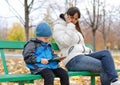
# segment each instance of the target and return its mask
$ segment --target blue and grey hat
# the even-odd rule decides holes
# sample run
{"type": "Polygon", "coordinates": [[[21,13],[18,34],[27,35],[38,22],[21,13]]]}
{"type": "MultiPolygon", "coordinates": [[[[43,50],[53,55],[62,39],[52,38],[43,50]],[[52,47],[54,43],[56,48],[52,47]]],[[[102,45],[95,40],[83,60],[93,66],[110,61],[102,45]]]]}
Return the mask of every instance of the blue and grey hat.
{"type": "Polygon", "coordinates": [[[48,37],[52,36],[52,31],[50,25],[46,22],[45,21],[38,23],[38,25],[36,27],[36,36],[43,37],[48,37]]]}

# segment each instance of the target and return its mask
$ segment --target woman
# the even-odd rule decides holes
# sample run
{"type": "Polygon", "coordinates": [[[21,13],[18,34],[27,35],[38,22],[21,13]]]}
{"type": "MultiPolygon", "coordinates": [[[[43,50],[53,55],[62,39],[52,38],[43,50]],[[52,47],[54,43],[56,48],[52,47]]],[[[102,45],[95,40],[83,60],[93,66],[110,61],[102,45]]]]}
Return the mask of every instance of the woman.
{"type": "Polygon", "coordinates": [[[63,61],[63,63],[68,70],[77,71],[87,71],[96,72],[100,72],[101,84],[104,85],[120,85],[120,81],[118,81],[118,76],[116,71],[115,68],[114,62],[110,52],[107,50],[103,50],[96,52],[94,52],[92,53],[91,49],[90,49],[85,46],[83,34],[82,34],[80,26],[78,20],[79,19],[81,15],[79,9],[76,7],[70,7],[65,14],[61,14],[60,17],[59,21],[58,19],[54,26],[53,36],[60,49],[63,56],[67,56],[63,61]]]}

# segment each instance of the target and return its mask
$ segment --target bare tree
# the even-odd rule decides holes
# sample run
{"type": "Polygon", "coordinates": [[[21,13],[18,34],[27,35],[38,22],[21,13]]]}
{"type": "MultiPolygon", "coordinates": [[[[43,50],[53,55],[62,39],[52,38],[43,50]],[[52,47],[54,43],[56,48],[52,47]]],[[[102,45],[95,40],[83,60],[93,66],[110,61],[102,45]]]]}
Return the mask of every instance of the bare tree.
{"type": "MultiPolygon", "coordinates": [[[[40,7],[44,4],[42,3],[38,6],[38,7],[33,9],[33,5],[35,1],[36,0],[24,0],[24,2],[22,2],[19,0],[19,2],[23,5],[24,9],[24,17],[25,15],[24,20],[22,17],[16,10],[9,2],[9,0],[5,0],[8,5],[10,9],[11,11],[12,9],[13,14],[18,18],[23,25],[25,29],[25,32],[26,40],[30,39],[29,38],[29,28],[33,26],[31,25],[30,24],[30,13],[34,11],[40,9],[38,8],[42,8],[40,7]]],[[[38,0],[38,2],[42,2],[42,1],[38,0]]],[[[44,2],[46,1],[43,1],[43,3],[44,2]]]]}
{"type": "Polygon", "coordinates": [[[25,32],[26,40],[30,39],[29,38],[29,17],[30,11],[32,7],[34,0],[32,0],[30,4],[28,4],[28,0],[24,0],[24,4],[25,16],[25,22],[24,26],[25,28],[25,32]]]}
{"type": "Polygon", "coordinates": [[[116,19],[118,23],[117,28],[116,26],[117,30],[116,28],[116,33],[118,40],[117,39],[117,44],[119,47],[120,50],[120,8],[119,10],[120,6],[120,4],[115,10],[117,13],[116,17],[117,16],[116,18],[118,19],[116,19]]]}
{"type": "Polygon", "coordinates": [[[96,40],[95,35],[96,37],[96,32],[99,27],[100,22],[101,18],[100,11],[100,7],[101,5],[100,0],[92,0],[92,12],[91,14],[91,9],[89,10],[90,9],[86,7],[86,9],[88,17],[87,19],[83,16],[87,25],[90,27],[91,27],[92,31],[93,41],[94,52],[96,49],[96,40]]]}
{"type": "Polygon", "coordinates": [[[109,35],[112,23],[112,18],[110,17],[112,17],[111,13],[113,12],[111,11],[109,11],[108,14],[109,14],[108,18],[104,18],[107,16],[106,13],[105,9],[103,9],[103,22],[101,30],[102,29],[101,33],[102,32],[104,44],[104,49],[108,48],[106,47],[108,35],[109,35]]]}
{"type": "Polygon", "coordinates": [[[104,49],[106,49],[106,36],[107,36],[105,32],[105,9],[103,9],[103,31],[102,29],[103,35],[104,45],[104,49]]]}
{"type": "MultiPolygon", "coordinates": [[[[24,26],[25,30],[26,38],[27,41],[29,38],[29,18],[30,10],[32,7],[34,0],[30,0],[32,1],[28,4],[28,0],[24,0],[24,5],[25,15],[25,19],[22,18],[20,14],[16,11],[14,7],[11,5],[10,4],[8,0],[5,0],[8,5],[11,9],[12,11],[15,15],[20,21],[24,26]]],[[[19,0],[20,2],[21,4],[22,2],[20,0],[19,0]]]]}
{"type": "MultiPolygon", "coordinates": [[[[102,35],[103,35],[103,40],[104,42],[103,42],[104,43],[104,49],[106,49],[106,39],[107,39],[107,33],[108,31],[106,31],[107,28],[106,28],[106,10],[105,10],[105,7],[106,5],[105,5],[105,0],[104,0],[104,2],[103,2],[103,10],[102,11],[103,11],[103,18],[102,19],[104,20],[102,22],[104,23],[102,24],[102,35]]],[[[109,25],[110,26],[110,25],[109,25]]],[[[109,28],[110,28],[110,27],[109,28]]]]}

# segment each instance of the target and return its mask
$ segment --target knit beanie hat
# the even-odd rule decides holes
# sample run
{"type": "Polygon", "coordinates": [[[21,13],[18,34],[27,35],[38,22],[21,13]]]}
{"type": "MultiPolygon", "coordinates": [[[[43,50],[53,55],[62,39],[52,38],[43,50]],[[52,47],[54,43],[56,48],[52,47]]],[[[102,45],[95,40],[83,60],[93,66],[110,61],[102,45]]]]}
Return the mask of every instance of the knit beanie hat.
{"type": "Polygon", "coordinates": [[[38,23],[38,25],[36,27],[36,36],[43,37],[48,37],[52,36],[52,33],[51,28],[47,22],[42,22],[38,23]]]}

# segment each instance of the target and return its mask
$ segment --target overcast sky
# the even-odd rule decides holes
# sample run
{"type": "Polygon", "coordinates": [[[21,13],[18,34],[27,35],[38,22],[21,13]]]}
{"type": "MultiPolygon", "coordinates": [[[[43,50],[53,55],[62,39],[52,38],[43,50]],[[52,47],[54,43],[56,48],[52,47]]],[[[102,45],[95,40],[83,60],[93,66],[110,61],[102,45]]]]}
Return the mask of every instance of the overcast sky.
{"type": "MultiPolygon", "coordinates": [[[[14,18],[15,15],[14,14],[18,15],[16,13],[12,11],[11,13],[11,8],[9,6],[6,2],[6,0],[0,0],[0,24],[3,23],[7,23],[7,24],[8,25],[10,25],[14,22],[19,22],[19,21],[15,16],[14,18]]],[[[7,0],[11,3],[9,4],[12,5],[18,13],[18,14],[22,16],[24,20],[24,13],[23,9],[24,11],[23,2],[22,1],[24,0],[7,0]]],[[[77,7],[79,7],[81,11],[81,13],[85,13],[84,12],[85,7],[88,5],[88,0],[77,0],[78,4],[77,2],[77,7]]],[[[112,6],[116,7],[114,6],[120,6],[120,0],[106,0],[106,2],[107,6],[108,4],[107,9],[111,9],[112,6]]],[[[49,3],[55,3],[53,2],[60,3],[57,5],[63,5],[64,7],[64,4],[65,0],[45,0],[47,1],[51,1],[49,3]]],[[[59,14],[60,13],[56,11],[56,15],[54,16],[58,16],[59,14]]],[[[65,11],[61,9],[61,13],[63,11],[65,11]]],[[[36,21],[36,22],[40,20],[39,19],[37,20],[36,21]]],[[[46,3],[46,7],[47,5],[48,3],[46,3]]],[[[44,12],[44,11],[45,10],[41,11],[44,12]]],[[[35,15],[33,12],[34,16],[35,16],[35,15]]],[[[2,25],[7,25],[5,24],[2,25]]]]}

